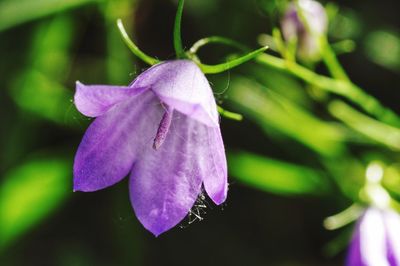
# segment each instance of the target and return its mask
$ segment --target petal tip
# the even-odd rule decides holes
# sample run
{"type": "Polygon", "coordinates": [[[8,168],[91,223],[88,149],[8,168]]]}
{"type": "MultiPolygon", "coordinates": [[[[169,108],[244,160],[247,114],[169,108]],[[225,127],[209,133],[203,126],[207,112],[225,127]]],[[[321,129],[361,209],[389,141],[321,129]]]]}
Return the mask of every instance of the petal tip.
{"type": "Polygon", "coordinates": [[[220,205],[226,201],[227,197],[227,189],[225,189],[216,194],[212,195],[212,197],[211,198],[216,205],[220,205]]]}
{"type": "Polygon", "coordinates": [[[77,178],[74,179],[73,188],[73,192],[89,192],[94,190],[91,190],[81,182],[77,180],[77,178]]]}
{"type": "Polygon", "coordinates": [[[173,227],[169,227],[161,226],[157,224],[153,224],[148,226],[144,225],[144,227],[156,237],[158,237],[162,234],[171,229],[173,227]]]}
{"type": "Polygon", "coordinates": [[[211,199],[216,205],[220,205],[226,201],[228,192],[228,186],[227,177],[226,173],[219,178],[219,182],[212,179],[206,178],[208,179],[203,180],[203,183],[205,191],[211,199]]]}

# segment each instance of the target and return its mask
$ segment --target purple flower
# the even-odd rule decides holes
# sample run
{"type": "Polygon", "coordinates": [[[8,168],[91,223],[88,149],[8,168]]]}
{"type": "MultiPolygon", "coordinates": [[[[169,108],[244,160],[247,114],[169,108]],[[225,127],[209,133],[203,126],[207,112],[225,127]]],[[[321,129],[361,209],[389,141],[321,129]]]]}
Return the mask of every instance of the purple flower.
{"type": "Polygon", "coordinates": [[[145,228],[157,236],[178,224],[189,212],[202,190],[202,185],[209,196],[217,204],[224,202],[227,196],[227,168],[224,148],[219,126],[219,117],[211,88],[206,78],[196,64],[188,60],[175,60],[157,64],[140,75],[127,87],[100,85],[84,85],[78,82],[76,86],[75,103],[79,111],[86,116],[97,117],[86,132],[76,154],[74,165],[74,190],[88,192],[106,188],[120,181],[130,173],[130,199],[136,215],[145,228]]]}
{"type": "Polygon", "coordinates": [[[323,7],[319,2],[311,0],[299,0],[297,4],[293,3],[289,4],[287,9],[281,22],[283,36],[288,42],[295,38],[298,40],[299,56],[304,59],[311,60],[316,60],[320,55],[321,50],[319,42],[320,36],[326,33],[327,29],[328,19],[325,11],[323,7]]]}
{"type": "Polygon", "coordinates": [[[359,220],[356,226],[347,258],[346,265],[351,266],[391,266],[400,265],[400,218],[398,214],[391,210],[385,209],[379,209],[375,207],[368,208],[359,220]]]}

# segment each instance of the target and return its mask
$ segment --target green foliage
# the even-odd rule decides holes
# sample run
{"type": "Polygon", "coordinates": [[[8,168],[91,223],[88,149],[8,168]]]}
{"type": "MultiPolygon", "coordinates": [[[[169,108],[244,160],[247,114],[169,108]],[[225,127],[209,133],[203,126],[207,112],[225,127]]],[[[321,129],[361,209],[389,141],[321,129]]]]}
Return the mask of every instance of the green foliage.
{"type": "Polygon", "coordinates": [[[76,118],[80,117],[73,106],[72,101],[72,91],[68,90],[63,84],[70,69],[71,59],[69,55],[69,50],[72,42],[72,38],[74,31],[72,19],[68,17],[59,16],[48,23],[43,23],[38,26],[34,34],[30,56],[30,66],[25,69],[15,80],[11,89],[11,95],[18,105],[23,109],[49,120],[59,123],[73,125],[76,118]],[[62,35],[58,34],[63,31],[62,35]]]}
{"type": "Polygon", "coordinates": [[[54,210],[62,203],[71,190],[71,167],[70,162],[63,158],[58,156],[47,156],[27,160],[20,165],[6,173],[0,186],[0,250],[20,236],[29,229],[33,227],[54,210]]]}
{"type": "Polygon", "coordinates": [[[58,1],[50,0],[20,0],[16,1],[12,0],[0,1],[0,32],[26,22],[69,9],[78,7],[84,4],[92,2],[97,2],[101,0],[56,0],[58,1]]]}
{"type": "Polygon", "coordinates": [[[271,134],[272,130],[278,132],[305,145],[316,152],[324,156],[333,156],[337,155],[343,151],[344,147],[341,143],[344,139],[341,129],[334,124],[327,123],[320,120],[305,109],[286,99],[282,96],[269,90],[258,83],[252,80],[242,77],[236,77],[231,79],[231,84],[229,92],[230,99],[240,111],[262,127],[267,134],[271,134]]]}
{"type": "Polygon", "coordinates": [[[375,63],[384,67],[395,71],[400,73],[400,35],[394,31],[388,30],[381,30],[377,31],[374,31],[368,34],[364,43],[365,49],[365,53],[368,58],[375,63]]]}
{"type": "Polygon", "coordinates": [[[323,195],[330,191],[330,187],[328,179],[323,173],[304,166],[294,164],[269,158],[246,152],[228,152],[229,170],[230,174],[245,184],[270,193],[289,196],[308,195],[323,195]]]}

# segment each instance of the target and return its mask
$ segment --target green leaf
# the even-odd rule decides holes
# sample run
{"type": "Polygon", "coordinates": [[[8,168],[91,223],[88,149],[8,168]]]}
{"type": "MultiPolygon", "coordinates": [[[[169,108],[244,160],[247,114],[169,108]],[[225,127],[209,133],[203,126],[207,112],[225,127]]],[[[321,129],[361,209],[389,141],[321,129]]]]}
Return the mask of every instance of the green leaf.
{"type": "Polygon", "coordinates": [[[98,2],[101,0],[33,0],[17,0],[19,1],[12,0],[0,1],[0,32],[29,21],[43,17],[52,14],[93,2],[98,2]]]}
{"type": "Polygon", "coordinates": [[[269,158],[246,152],[229,152],[228,157],[229,171],[230,175],[236,178],[242,182],[248,185],[264,191],[276,194],[291,196],[300,195],[321,195],[325,194],[329,191],[330,187],[326,178],[322,173],[307,167],[293,164],[269,158]]]}
{"type": "Polygon", "coordinates": [[[269,135],[276,133],[295,140],[313,150],[321,155],[329,157],[341,154],[345,149],[343,141],[345,137],[340,127],[334,124],[322,121],[311,112],[304,108],[294,103],[278,93],[263,87],[260,83],[254,81],[243,77],[237,76],[231,79],[229,92],[229,99],[242,114],[261,126],[265,133],[269,135]]]}
{"type": "MultiPolygon", "coordinates": [[[[128,32],[131,32],[135,24],[135,18],[132,14],[132,10],[135,10],[136,1],[126,0],[120,0],[118,1],[107,1],[102,7],[102,12],[105,19],[107,48],[106,64],[107,74],[107,83],[112,84],[129,84],[132,80],[132,76],[126,74],[128,72],[135,68],[136,57],[132,57],[131,54],[130,49],[126,49],[125,42],[121,41],[120,32],[115,26],[115,21],[119,18],[127,24],[124,25],[129,25],[128,32]]],[[[82,74],[81,76],[86,76],[82,74]]]]}
{"type": "Polygon", "coordinates": [[[73,96],[71,91],[67,90],[64,86],[51,79],[43,73],[42,73],[33,69],[20,76],[20,78],[14,85],[11,95],[19,107],[24,110],[33,113],[42,118],[65,125],[78,125],[75,119],[81,116],[73,106],[72,100],[73,96]]]}
{"type": "Polygon", "coordinates": [[[4,182],[0,186],[0,249],[2,249],[46,217],[50,213],[63,202],[69,192],[72,192],[70,175],[71,169],[70,162],[65,159],[55,156],[44,157],[29,160],[7,173],[3,178],[4,182]]]}
{"type": "Polygon", "coordinates": [[[10,94],[20,108],[27,111],[32,112],[41,117],[64,125],[77,125],[76,118],[81,116],[72,105],[72,90],[67,89],[64,84],[71,67],[71,57],[69,53],[74,34],[72,18],[65,16],[59,16],[45,23],[40,23],[35,30],[31,49],[30,60],[31,64],[27,66],[25,70],[20,73],[12,83],[10,94]]]}
{"type": "Polygon", "coordinates": [[[376,142],[384,145],[393,150],[398,151],[400,150],[400,129],[396,127],[383,123],[364,114],[351,107],[351,106],[342,101],[338,100],[334,100],[329,103],[328,108],[329,112],[335,117],[340,120],[344,123],[349,127],[360,134],[376,142]]]}

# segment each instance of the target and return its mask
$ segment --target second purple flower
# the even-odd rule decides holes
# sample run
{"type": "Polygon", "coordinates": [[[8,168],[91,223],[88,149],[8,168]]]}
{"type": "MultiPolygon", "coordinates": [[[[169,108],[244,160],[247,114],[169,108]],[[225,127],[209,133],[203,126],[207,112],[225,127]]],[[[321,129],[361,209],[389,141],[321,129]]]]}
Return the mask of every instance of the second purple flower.
{"type": "Polygon", "coordinates": [[[370,207],[365,212],[358,222],[356,226],[350,248],[348,254],[346,264],[348,266],[393,266],[400,265],[400,241],[399,237],[400,233],[400,218],[397,213],[389,209],[380,209],[376,207],[370,207]]]}

